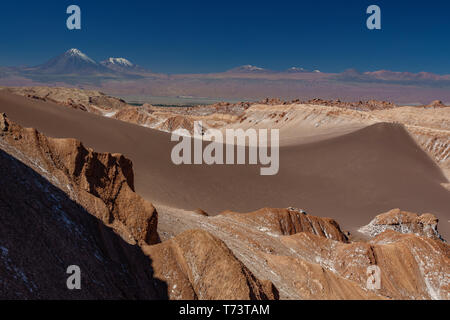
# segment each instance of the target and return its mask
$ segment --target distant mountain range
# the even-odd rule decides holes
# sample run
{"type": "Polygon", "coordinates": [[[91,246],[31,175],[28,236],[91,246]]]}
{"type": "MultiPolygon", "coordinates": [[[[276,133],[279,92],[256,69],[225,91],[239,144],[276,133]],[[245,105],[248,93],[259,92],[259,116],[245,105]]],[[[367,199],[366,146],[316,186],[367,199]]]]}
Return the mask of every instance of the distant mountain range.
{"type": "MultiPolygon", "coordinates": [[[[84,77],[88,75],[97,75],[113,74],[117,76],[121,74],[154,74],[149,70],[136,65],[126,58],[119,58],[111,57],[99,63],[78,49],[73,48],[41,65],[30,67],[2,68],[12,70],[25,72],[29,74],[70,75],[80,75],[84,77]]],[[[338,74],[332,73],[323,73],[318,70],[310,70],[300,67],[295,66],[283,71],[272,70],[252,65],[242,65],[224,72],[224,74],[296,74],[321,73],[335,80],[348,81],[356,80],[359,81],[435,81],[450,80],[450,75],[439,75],[427,72],[414,73],[406,72],[397,72],[386,70],[382,70],[370,72],[360,72],[354,69],[350,69],[338,74]]]]}
{"type": "Polygon", "coordinates": [[[261,73],[272,72],[272,71],[259,67],[251,65],[243,65],[229,70],[226,72],[233,73],[261,73]]]}
{"type": "Polygon", "coordinates": [[[366,72],[362,73],[354,69],[350,69],[343,72],[337,75],[337,79],[343,80],[374,81],[398,81],[402,82],[405,81],[420,81],[424,82],[443,81],[450,81],[450,75],[439,75],[427,72],[412,73],[410,72],[397,72],[386,70],[382,70],[371,72],[366,72]]]}
{"type": "Polygon", "coordinates": [[[98,63],[77,49],[71,49],[66,52],[62,54],[39,66],[35,67],[34,71],[37,72],[49,74],[76,74],[78,73],[87,74],[104,73],[110,71],[106,67],[98,63]]]}
{"type": "Polygon", "coordinates": [[[101,62],[96,61],[77,49],[73,48],[67,51],[43,64],[33,67],[21,67],[15,68],[18,72],[22,71],[27,75],[42,75],[65,76],[70,75],[72,76],[79,75],[84,77],[88,76],[111,75],[120,76],[120,74],[132,74],[137,72],[144,73],[150,73],[150,71],[136,65],[124,58],[117,58],[111,57],[101,62]]]}
{"type": "Polygon", "coordinates": [[[284,71],[278,71],[262,68],[257,66],[249,65],[244,65],[225,71],[228,73],[250,73],[248,74],[254,73],[252,74],[259,73],[320,73],[320,71],[318,70],[309,70],[302,68],[296,67],[292,67],[284,71]]]}
{"type": "Polygon", "coordinates": [[[450,102],[450,75],[440,75],[427,72],[414,73],[383,70],[366,72],[350,69],[340,73],[328,73],[294,66],[282,71],[272,70],[250,64],[237,67],[224,72],[201,74],[166,74],[156,73],[135,64],[126,58],[111,57],[99,62],[77,49],[71,49],[45,63],[31,67],[0,67],[0,85],[9,86],[34,85],[62,85],[94,88],[123,95],[185,96],[227,99],[258,99],[268,97],[291,98],[313,98],[317,97],[329,99],[337,98],[344,99],[371,99],[390,100],[395,102],[424,103],[437,99],[450,102]]]}
{"type": "Polygon", "coordinates": [[[125,72],[133,70],[141,70],[143,71],[144,69],[134,64],[128,60],[124,58],[113,58],[111,57],[106,60],[99,63],[101,64],[101,65],[111,70],[113,70],[121,72],[125,72]]]}

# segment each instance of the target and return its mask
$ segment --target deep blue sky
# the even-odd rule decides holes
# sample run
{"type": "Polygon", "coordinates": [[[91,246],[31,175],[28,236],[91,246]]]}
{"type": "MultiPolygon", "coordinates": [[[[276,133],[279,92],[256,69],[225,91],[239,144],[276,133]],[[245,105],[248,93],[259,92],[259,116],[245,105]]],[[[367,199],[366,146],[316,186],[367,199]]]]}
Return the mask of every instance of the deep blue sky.
{"type": "Polygon", "coordinates": [[[385,69],[416,72],[427,71],[442,74],[450,74],[450,1],[444,0],[413,1],[397,0],[345,0],[272,1],[254,0],[163,1],[141,0],[113,1],[93,0],[23,1],[3,1],[0,7],[0,65],[34,65],[39,64],[73,47],[78,48],[96,60],[102,60],[110,56],[125,57],[136,63],[158,72],[178,73],[187,72],[214,72],[226,70],[239,65],[248,64],[279,70],[294,66],[317,69],[327,72],[339,72],[352,67],[362,71],[385,69]],[[82,31],[69,31],[66,27],[66,7],[71,4],[80,5],[82,12],[82,31]],[[371,4],[380,5],[382,12],[382,31],[369,31],[366,27],[366,7],[371,4]]]}

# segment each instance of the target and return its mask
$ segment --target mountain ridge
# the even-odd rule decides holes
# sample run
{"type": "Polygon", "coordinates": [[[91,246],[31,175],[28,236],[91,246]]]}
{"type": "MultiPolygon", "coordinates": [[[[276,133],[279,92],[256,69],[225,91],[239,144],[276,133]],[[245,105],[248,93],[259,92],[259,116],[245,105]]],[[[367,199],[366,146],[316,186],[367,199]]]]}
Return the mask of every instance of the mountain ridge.
{"type": "Polygon", "coordinates": [[[286,70],[273,70],[249,64],[223,71],[212,73],[170,74],[154,72],[138,65],[123,57],[119,58],[110,57],[100,62],[96,61],[77,49],[71,49],[45,63],[34,67],[0,67],[0,85],[9,86],[46,86],[50,85],[65,86],[80,86],[106,92],[115,95],[144,95],[162,97],[175,97],[180,96],[216,98],[232,100],[258,100],[268,97],[276,97],[284,99],[310,99],[315,98],[349,100],[389,100],[401,104],[423,104],[435,99],[450,103],[450,75],[442,75],[426,72],[414,73],[383,70],[362,72],[352,69],[337,73],[331,73],[299,67],[292,67],[286,70]]]}

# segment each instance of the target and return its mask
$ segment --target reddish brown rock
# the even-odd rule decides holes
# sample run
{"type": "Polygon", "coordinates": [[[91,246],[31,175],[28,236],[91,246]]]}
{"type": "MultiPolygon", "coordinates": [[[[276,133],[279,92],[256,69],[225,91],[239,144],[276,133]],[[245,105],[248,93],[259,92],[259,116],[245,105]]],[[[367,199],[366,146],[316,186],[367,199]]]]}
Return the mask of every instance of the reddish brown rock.
{"type": "MultiPolygon", "coordinates": [[[[212,217],[205,217],[197,214],[160,207],[161,212],[160,231],[167,237],[175,237],[188,229],[202,229],[211,233],[220,238],[257,278],[270,280],[279,291],[281,299],[450,299],[450,285],[448,281],[450,273],[450,247],[444,242],[430,238],[388,230],[369,241],[350,241],[345,239],[338,227],[327,219],[310,216],[297,209],[262,209],[255,212],[242,214],[229,212],[212,217]],[[380,268],[380,288],[368,288],[369,274],[370,268],[380,268]],[[296,218],[296,213],[301,213],[301,218],[296,218]]],[[[422,220],[433,221],[431,216],[423,215],[422,220]]]]}
{"type": "Polygon", "coordinates": [[[144,252],[150,257],[153,262],[152,266],[155,272],[155,276],[168,284],[168,292],[170,299],[193,300],[191,299],[210,300],[270,300],[279,298],[276,289],[271,282],[258,280],[234,255],[223,242],[206,231],[198,230],[189,230],[163,243],[157,245],[144,247],[144,252]]]}
{"type": "Polygon", "coordinates": [[[183,129],[187,130],[191,133],[193,133],[194,128],[193,121],[184,117],[180,116],[175,116],[167,119],[159,128],[161,130],[171,132],[175,131],[178,129],[183,129]]]}
{"type": "Polygon", "coordinates": [[[425,106],[425,107],[432,108],[444,108],[447,106],[441,101],[439,100],[435,100],[430,103],[430,104],[425,106]]]}
{"type": "Polygon", "coordinates": [[[167,299],[167,286],[164,282],[154,278],[151,263],[138,246],[127,243],[109,227],[73,199],[64,191],[56,186],[56,180],[61,175],[51,176],[54,180],[48,179],[39,174],[36,167],[40,163],[32,164],[33,158],[26,158],[24,153],[5,142],[4,137],[0,137],[0,299],[64,299],[167,299]],[[67,274],[68,266],[79,266],[81,273],[81,290],[69,290],[66,284],[68,277],[74,273],[67,274]]]}
{"type": "Polygon", "coordinates": [[[437,229],[438,219],[432,214],[428,213],[420,215],[414,213],[403,211],[397,208],[377,216],[367,225],[359,229],[359,231],[372,237],[376,236],[387,230],[393,230],[402,233],[410,233],[438,240],[443,240],[437,229]]]}
{"type": "Polygon", "coordinates": [[[278,235],[291,235],[302,232],[308,232],[323,237],[343,242],[347,242],[347,237],[341,230],[338,224],[335,220],[328,218],[321,218],[309,215],[303,211],[295,208],[281,209],[265,208],[254,212],[242,214],[229,211],[223,212],[222,214],[242,223],[255,225],[259,227],[260,231],[274,233],[278,235]]]}
{"type": "Polygon", "coordinates": [[[154,207],[134,192],[133,170],[131,161],[119,154],[97,153],[90,149],[83,146],[79,141],[72,139],[58,139],[48,138],[33,129],[24,129],[7,119],[4,115],[0,115],[0,121],[6,129],[3,133],[3,139],[11,144],[51,181],[64,190],[78,203],[106,224],[111,226],[130,243],[141,243],[152,244],[158,242],[157,227],[157,213],[154,207]]]}
{"type": "Polygon", "coordinates": [[[140,107],[128,106],[117,111],[112,117],[115,119],[136,124],[145,126],[149,126],[158,121],[159,120],[152,116],[150,112],[148,112],[148,108],[140,107]]]}
{"type": "Polygon", "coordinates": [[[368,291],[383,297],[397,299],[450,299],[450,284],[447,279],[450,274],[450,255],[449,246],[443,242],[410,234],[403,234],[389,230],[378,236],[369,243],[357,242],[346,244],[319,237],[309,233],[302,233],[282,238],[282,242],[292,251],[295,258],[311,263],[316,263],[338,275],[341,279],[346,279],[358,284],[362,288],[366,288],[368,279],[367,271],[369,267],[376,266],[380,272],[380,285],[379,289],[368,291]]]}
{"type": "Polygon", "coordinates": [[[11,87],[4,90],[6,90],[14,94],[24,96],[31,99],[55,103],[79,110],[99,114],[103,114],[104,112],[108,112],[120,110],[129,106],[124,100],[108,96],[101,92],[92,90],[85,90],[73,88],[55,87],[11,87]]]}

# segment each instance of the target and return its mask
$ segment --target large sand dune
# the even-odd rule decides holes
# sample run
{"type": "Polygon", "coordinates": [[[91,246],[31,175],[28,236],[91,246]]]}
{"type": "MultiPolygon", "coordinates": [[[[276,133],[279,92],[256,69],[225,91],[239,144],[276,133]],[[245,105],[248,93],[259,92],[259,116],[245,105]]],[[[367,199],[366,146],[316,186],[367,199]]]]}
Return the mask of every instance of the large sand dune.
{"type": "Polygon", "coordinates": [[[135,183],[137,192],[152,202],[187,209],[201,208],[212,214],[225,210],[250,211],[263,207],[300,207],[315,215],[332,217],[340,221],[344,229],[354,229],[363,225],[378,213],[397,207],[416,212],[432,212],[441,220],[440,229],[445,238],[450,239],[450,193],[439,184],[447,181],[438,167],[400,125],[376,124],[353,132],[319,141],[282,147],[280,151],[280,170],[277,176],[259,176],[259,166],[204,166],[198,165],[176,166],[171,163],[170,154],[173,145],[168,134],[46,102],[35,101],[0,91],[0,112],[4,112],[13,120],[24,126],[33,127],[52,137],[74,137],[98,151],[123,153],[133,161],[135,168],[135,183]]]}

